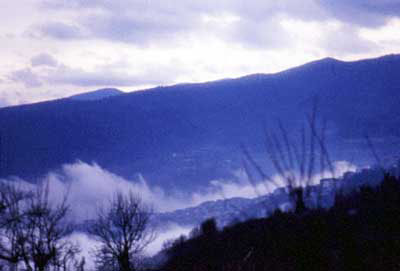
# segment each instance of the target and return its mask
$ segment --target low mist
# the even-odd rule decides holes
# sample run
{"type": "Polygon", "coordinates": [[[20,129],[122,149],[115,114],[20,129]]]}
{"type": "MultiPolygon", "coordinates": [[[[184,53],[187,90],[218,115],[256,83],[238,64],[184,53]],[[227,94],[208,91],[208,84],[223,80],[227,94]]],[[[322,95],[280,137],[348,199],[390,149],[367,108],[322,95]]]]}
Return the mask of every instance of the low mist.
{"type": "MultiPolygon", "coordinates": [[[[50,196],[52,200],[57,201],[61,199],[66,195],[71,208],[72,215],[75,220],[79,221],[93,218],[97,207],[104,205],[110,200],[117,191],[124,193],[132,192],[139,195],[147,203],[153,206],[155,212],[159,212],[172,211],[178,209],[195,206],[204,202],[237,197],[252,198],[272,192],[276,187],[267,181],[254,184],[249,181],[246,174],[243,170],[238,170],[234,172],[235,178],[230,180],[220,179],[211,181],[209,186],[205,188],[202,192],[193,192],[189,195],[183,195],[180,191],[168,192],[157,186],[149,186],[146,180],[139,173],[139,180],[128,180],[110,172],[102,168],[95,163],[89,164],[82,162],[75,162],[77,163],[64,165],[60,171],[48,173],[41,181],[49,184],[50,196]]],[[[333,164],[334,172],[323,172],[315,174],[313,178],[314,185],[322,178],[338,177],[347,171],[354,171],[358,168],[349,162],[343,161],[338,161],[333,164]]],[[[17,177],[7,181],[12,181],[18,185],[30,189],[35,186],[17,177]]],[[[282,177],[274,174],[273,178],[275,183],[283,186],[285,183],[282,177]]]]}
{"type": "MultiPolygon", "coordinates": [[[[235,171],[232,180],[214,180],[201,192],[193,192],[189,195],[183,195],[180,191],[168,192],[159,187],[149,186],[147,181],[139,174],[139,180],[128,180],[104,169],[95,163],[89,164],[82,162],[77,162],[72,164],[66,164],[59,171],[48,173],[41,181],[49,185],[50,199],[55,202],[62,200],[66,196],[71,209],[72,220],[77,223],[94,218],[98,207],[105,206],[117,191],[124,193],[131,191],[136,194],[140,195],[144,202],[153,206],[155,212],[165,212],[188,207],[192,207],[207,201],[211,201],[236,197],[252,198],[272,192],[275,187],[266,181],[253,184],[248,180],[246,173],[242,170],[235,171]]],[[[147,247],[145,254],[154,255],[159,251],[166,240],[176,238],[183,234],[187,234],[191,231],[192,227],[170,224],[158,229],[157,239],[147,247]]],[[[91,251],[98,243],[87,234],[76,232],[70,238],[79,244],[82,249],[81,255],[87,259],[88,266],[93,265],[91,251]]],[[[318,183],[321,178],[338,177],[349,171],[356,171],[356,166],[346,161],[333,162],[334,172],[322,172],[313,176],[313,183],[318,183]]],[[[27,189],[33,189],[35,185],[19,178],[13,178],[2,181],[13,182],[18,186],[27,189]]],[[[284,181],[281,176],[275,174],[272,178],[276,183],[284,185],[284,181]]]]}

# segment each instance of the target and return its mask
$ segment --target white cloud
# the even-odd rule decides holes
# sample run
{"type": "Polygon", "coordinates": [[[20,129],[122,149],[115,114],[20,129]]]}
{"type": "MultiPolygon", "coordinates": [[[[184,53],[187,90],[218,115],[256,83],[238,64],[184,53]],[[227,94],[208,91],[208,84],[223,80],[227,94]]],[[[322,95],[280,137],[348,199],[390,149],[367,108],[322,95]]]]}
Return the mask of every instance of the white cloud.
{"type": "Polygon", "coordinates": [[[182,203],[172,196],[167,196],[162,189],[155,187],[149,187],[147,183],[139,173],[137,179],[129,181],[121,177],[107,171],[95,164],[90,165],[82,162],[78,162],[73,164],[64,165],[59,173],[51,172],[45,177],[44,181],[50,183],[51,194],[54,200],[61,198],[67,192],[68,198],[74,217],[78,219],[83,219],[92,218],[95,213],[98,206],[106,204],[113,197],[116,192],[120,191],[127,194],[130,191],[141,196],[143,200],[149,204],[154,205],[155,211],[161,211],[172,210],[180,207],[182,203]]]}
{"type": "Polygon", "coordinates": [[[77,244],[81,250],[78,256],[78,260],[81,260],[83,256],[85,259],[85,269],[88,270],[94,270],[95,266],[93,251],[94,251],[95,247],[100,245],[100,243],[92,238],[88,235],[80,232],[76,232],[68,236],[68,241],[69,240],[75,244],[77,244]]]}
{"type": "MultiPolygon", "coordinates": [[[[64,165],[60,171],[56,172],[50,172],[42,181],[50,184],[51,199],[55,201],[62,199],[65,194],[67,194],[73,217],[78,220],[92,218],[95,213],[98,206],[106,204],[114,195],[118,191],[125,193],[133,192],[141,196],[143,200],[154,207],[155,211],[170,211],[182,208],[195,206],[206,201],[210,201],[235,197],[251,198],[272,192],[276,187],[267,181],[256,184],[250,183],[244,171],[240,170],[236,171],[234,180],[218,180],[212,181],[209,187],[205,187],[202,193],[196,192],[183,195],[181,191],[167,192],[159,187],[149,186],[145,179],[139,173],[136,179],[132,180],[127,180],[119,176],[107,171],[96,164],[88,164],[81,162],[64,165]]],[[[315,174],[313,178],[313,183],[318,183],[321,178],[339,177],[347,171],[356,171],[356,166],[345,161],[338,161],[333,163],[334,173],[328,171],[315,174]]],[[[273,176],[274,182],[285,186],[285,181],[278,175],[273,176]]],[[[28,183],[18,179],[16,180],[25,187],[28,183]]]]}
{"type": "Polygon", "coordinates": [[[182,235],[183,235],[187,236],[193,228],[191,227],[183,227],[179,225],[173,224],[168,224],[170,225],[165,225],[165,227],[158,232],[157,235],[156,239],[151,243],[149,245],[145,250],[144,253],[147,255],[152,256],[154,255],[162,249],[164,243],[169,240],[173,240],[176,239],[182,235]]]}
{"type": "MultiPolygon", "coordinates": [[[[223,180],[216,180],[212,182],[210,187],[208,187],[204,193],[194,193],[192,196],[192,202],[196,205],[206,201],[211,201],[221,199],[226,199],[236,197],[252,198],[270,193],[280,186],[286,186],[287,183],[284,177],[278,174],[272,176],[273,184],[268,180],[262,181],[257,183],[253,183],[249,181],[244,170],[237,170],[235,173],[236,176],[235,181],[223,180]]],[[[333,164],[333,172],[328,170],[314,174],[311,179],[311,184],[318,184],[321,179],[326,178],[339,178],[346,172],[354,172],[357,170],[357,166],[346,161],[335,161],[333,164]]]]}
{"type": "Polygon", "coordinates": [[[373,42],[379,44],[381,52],[389,52],[398,53],[398,48],[400,48],[400,39],[397,37],[400,37],[400,19],[390,19],[387,24],[378,28],[371,29],[364,27],[360,29],[359,35],[364,39],[370,42],[373,42]]]}
{"type": "MultiPolygon", "coordinates": [[[[89,235],[81,232],[76,232],[68,236],[68,240],[74,244],[78,245],[80,249],[80,253],[76,256],[79,261],[83,256],[85,259],[85,268],[88,270],[94,270],[95,266],[95,262],[94,251],[97,247],[101,246],[101,243],[97,241],[89,235]]],[[[168,240],[173,240],[183,235],[187,236],[193,228],[189,227],[184,227],[174,224],[170,224],[163,227],[162,231],[157,232],[155,240],[148,245],[145,249],[143,253],[144,256],[153,256],[159,252],[163,248],[163,244],[168,240]]]]}

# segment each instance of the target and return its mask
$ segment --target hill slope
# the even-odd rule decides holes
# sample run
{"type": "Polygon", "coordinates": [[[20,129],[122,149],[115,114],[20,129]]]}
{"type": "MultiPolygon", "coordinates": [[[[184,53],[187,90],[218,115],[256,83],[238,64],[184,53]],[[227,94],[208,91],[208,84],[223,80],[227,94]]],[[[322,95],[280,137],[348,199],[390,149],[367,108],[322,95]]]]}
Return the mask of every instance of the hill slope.
{"type": "Polygon", "coordinates": [[[187,239],[183,237],[168,243],[164,252],[167,260],[161,270],[242,270],[357,270],[398,270],[400,259],[398,252],[400,248],[399,226],[400,190],[400,178],[387,175],[379,186],[373,187],[365,186],[345,196],[336,196],[334,205],[330,210],[320,209],[309,209],[300,214],[276,212],[269,217],[249,220],[218,230],[212,220],[205,221],[197,232],[187,239]]]}
{"type": "Polygon", "coordinates": [[[200,187],[212,179],[228,176],[232,169],[239,167],[241,154],[238,147],[241,141],[256,147],[262,143],[264,121],[268,129],[274,125],[277,117],[290,128],[301,122],[316,96],[322,116],[330,121],[330,135],[336,139],[360,139],[367,133],[372,136],[383,137],[398,134],[400,119],[400,97],[399,93],[400,79],[400,55],[391,55],[379,58],[353,62],[344,62],[333,59],[325,59],[275,74],[257,74],[234,79],[195,84],[188,84],[156,88],[93,101],[66,99],[0,109],[1,154],[0,177],[11,175],[34,177],[58,168],[61,164],[74,162],[78,159],[88,162],[96,162],[107,169],[128,178],[140,171],[153,184],[168,188],[187,188],[200,187]]]}

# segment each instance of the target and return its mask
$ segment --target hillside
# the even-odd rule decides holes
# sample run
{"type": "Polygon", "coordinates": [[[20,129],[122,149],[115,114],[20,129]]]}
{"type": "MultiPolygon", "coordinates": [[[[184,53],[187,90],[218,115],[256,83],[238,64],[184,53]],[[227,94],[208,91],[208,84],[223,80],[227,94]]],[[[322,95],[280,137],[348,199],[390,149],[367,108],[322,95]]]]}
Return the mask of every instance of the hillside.
{"type": "Polygon", "coordinates": [[[333,59],[324,59],[275,74],[259,74],[205,83],[185,84],[139,91],[98,100],[87,100],[65,99],[0,109],[1,161],[0,178],[12,175],[28,178],[34,178],[58,168],[63,164],[81,160],[85,162],[96,162],[105,169],[131,179],[140,171],[151,185],[158,185],[166,189],[191,189],[202,187],[212,179],[232,177],[231,171],[241,167],[239,143],[245,142],[255,154],[262,153],[263,125],[270,129],[274,127],[278,118],[291,130],[304,120],[304,116],[317,96],[321,116],[329,120],[329,133],[333,146],[333,157],[339,159],[366,160],[365,147],[353,143],[362,141],[365,134],[378,138],[398,136],[400,119],[400,97],[399,93],[400,79],[400,55],[390,55],[379,58],[352,62],[345,62],[333,59]]]}
{"type": "MultiPolygon", "coordinates": [[[[153,219],[153,223],[157,226],[162,228],[164,225],[173,224],[193,227],[198,226],[207,219],[214,218],[219,228],[232,224],[233,222],[244,221],[253,218],[259,218],[266,217],[272,214],[276,209],[287,210],[292,206],[288,192],[289,187],[282,187],[275,189],[272,193],[252,198],[231,198],[213,201],[207,201],[197,206],[160,213],[155,213],[153,219]]],[[[326,208],[332,207],[334,201],[335,193],[340,190],[343,193],[349,193],[363,186],[370,186],[374,187],[378,185],[383,177],[382,170],[378,168],[361,169],[356,172],[348,172],[337,178],[326,178],[321,180],[322,185],[310,185],[307,190],[306,205],[311,208],[318,206],[326,208]]],[[[394,169],[390,172],[394,175],[399,172],[394,169]]]]}
{"type": "Polygon", "coordinates": [[[282,270],[398,270],[400,259],[398,252],[400,248],[399,226],[400,190],[400,178],[386,175],[382,183],[374,188],[365,186],[346,196],[336,195],[335,204],[330,210],[318,209],[309,209],[299,215],[293,212],[283,213],[278,211],[268,218],[254,219],[228,226],[221,230],[217,229],[213,220],[205,221],[198,230],[193,232],[189,238],[182,237],[174,241],[167,243],[164,252],[168,259],[161,270],[205,270],[209,271],[216,270],[282,270]]]}

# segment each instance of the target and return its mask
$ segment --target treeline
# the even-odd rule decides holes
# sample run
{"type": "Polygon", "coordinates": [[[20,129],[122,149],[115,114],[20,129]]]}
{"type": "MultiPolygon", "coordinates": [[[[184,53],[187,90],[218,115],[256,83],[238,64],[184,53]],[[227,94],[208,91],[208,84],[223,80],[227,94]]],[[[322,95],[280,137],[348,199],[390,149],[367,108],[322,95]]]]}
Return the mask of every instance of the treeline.
{"type": "Polygon", "coordinates": [[[208,220],[188,238],[182,237],[165,245],[164,252],[168,258],[162,270],[178,271],[183,270],[231,271],[272,270],[400,270],[400,178],[386,173],[382,182],[376,186],[362,186],[350,193],[336,195],[334,206],[329,209],[307,209],[299,213],[294,211],[285,213],[278,210],[268,218],[255,219],[229,226],[221,230],[217,229],[214,220],[208,220]]]}

